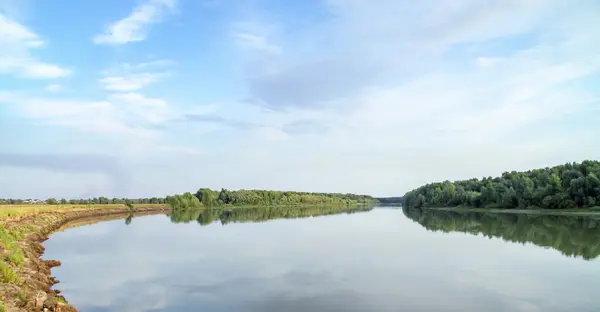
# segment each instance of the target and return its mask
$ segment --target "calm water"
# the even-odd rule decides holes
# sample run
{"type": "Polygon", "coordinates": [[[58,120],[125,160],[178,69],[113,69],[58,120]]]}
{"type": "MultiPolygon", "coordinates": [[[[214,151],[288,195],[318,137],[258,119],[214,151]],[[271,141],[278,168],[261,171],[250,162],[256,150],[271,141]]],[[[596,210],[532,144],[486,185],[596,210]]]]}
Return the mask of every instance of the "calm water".
{"type": "Polygon", "coordinates": [[[174,216],[159,215],[133,218],[128,226],[124,220],[104,222],[56,233],[45,244],[45,258],[62,260],[63,265],[52,272],[61,282],[56,286],[81,311],[259,311],[263,312],[334,311],[599,311],[600,299],[597,292],[600,287],[600,225],[588,218],[505,216],[474,214],[437,213],[386,208],[377,208],[369,211],[293,219],[276,219],[253,223],[278,216],[255,209],[236,215],[220,212],[174,216]]]}

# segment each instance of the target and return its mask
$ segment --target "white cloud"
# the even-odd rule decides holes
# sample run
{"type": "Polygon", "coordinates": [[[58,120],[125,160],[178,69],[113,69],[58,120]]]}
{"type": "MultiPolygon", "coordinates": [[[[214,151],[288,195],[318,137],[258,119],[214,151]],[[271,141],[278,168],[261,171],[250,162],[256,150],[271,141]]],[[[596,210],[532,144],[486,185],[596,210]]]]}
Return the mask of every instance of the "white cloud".
{"type": "Polygon", "coordinates": [[[57,78],[66,76],[70,75],[70,71],[66,69],[60,67],[56,65],[35,62],[34,63],[30,63],[24,66],[24,72],[22,75],[29,78],[57,78]]]}
{"type": "Polygon", "coordinates": [[[476,63],[480,66],[486,67],[490,67],[495,65],[502,60],[500,59],[502,58],[486,57],[479,57],[478,59],[477,57],[476,63]]]}
{"type": "Polygon", "coordinates": [[[134,8],[132,12],[129,16],[107,26],[104,33],[94,36],[93,41],[95,44],[118,45],[145,40],[148,34],[149,29],[152,24],[156,24],[162,22],[166,14],[172,12],[176,7],[176,0],[151,0],[134,8]]]}
{"type": "Polygon", "coordinates": [[[32,44],[37,46],[41,42],[38,38],[37,35],[22,25],[10,19],[6,16],[0,12],[0,38],[1,42],[4,42],[14,40],[24,41],[27,43],[32,44]]]}
{"type": "Polygon", "coordinates": [[[147,69],[152,68],[172,66],[176,64],[176,62],[172,60],[168,59],[157,59],[159,60],[147,61],[149,62],[144,62],[137,64],[124,63],[119,66],[121,68],[126,70],[147,69]]]}
{"type": "Polygon", "coordinates": [[[157,137],[159,132],[151,126],[166,121],[171,115],[171,110],[165,100],[146,97],[140,94],[131,93],[110,95],[106,100],[97,101],[68,98],[51,98],[31,97],[7,92],[6,96],[0,94],[0,100],[12,105],[24,117],[38,124],[73,128],[79,131],[95,133],[108,136],[120,142],[129,139],[128,144],[140,139],[149,140],[157,137]]]}
{"type": "Polygon", "coordinates": [[[252,49],[261,52],[269,54],[277,55],[282,53],[281,47],[275,45],[268,42],[266,37],[262,36],[259,36],[247,33],[237,33],[234,35],[239,45],[245,48],[252,49]]]}
{"type": "Polygon", "coordinates": [[[119,106],[119,109],[129,114],[130,118],[140,120],[144,123],[157,124],[164,123],[172,118],[172,112],[168,104],[164,100],[156,98],[150,98],[138,93],[121,93],[117,94],[112,94],[109,96],[109,100],[119,106]]]}
{"type": "Polygon", "coordinates": [[[0,74],[9,74],[20,77],[27,78],[39,79],[58,78],[70,75],[71,71],[56,65],[43,62],[35,58],[32,53],[32,49],[42,48],[45,44],[44,41],[38,37],[38,35],[6,16],[0,13],[0,74]]]}
{"type": "Polygon", "coordinates": [[[105,90],[114,91],[136,91],[155,83],[169,76],[169,72],[164,70],[165,67],[170,67],[176,64],[174,61],[166,59],[161,59],[135,64],[125,63],[119,64],[111,68],[102,71],[103,77],[98,80],[105,90]]]}
{"type": "Polygon", "coordinates": [[[141,127],[137,127],[128,125],[121,119],[119,110],[113,103],[106,101],[95,101],[64,99],[24,98],[19,101],[18,106],[23,116],[41,125],[48,125],[73,128],[83,132],[103,134],[104,135],[117,135],[121,137],[150,138],[154,136],[153,132],[141,127]]]}
{"type": "Polygon", "coordinates": [[[165,76],[164,74],[148,73],[142,73],[138,74],[132,74],[126,77],[120,76],[111,76],[102,78],[98,80],[103,86],[104,90],[117,91],[132,91],[141,89],[158,81],[165,76]]]}
{"type": "Polygon", "coordinates": [[[61,92],[64,89],[62,85],[58,84],[49,84],[43,89],[47,92],[53,93],[57,93],[61,92]]]}

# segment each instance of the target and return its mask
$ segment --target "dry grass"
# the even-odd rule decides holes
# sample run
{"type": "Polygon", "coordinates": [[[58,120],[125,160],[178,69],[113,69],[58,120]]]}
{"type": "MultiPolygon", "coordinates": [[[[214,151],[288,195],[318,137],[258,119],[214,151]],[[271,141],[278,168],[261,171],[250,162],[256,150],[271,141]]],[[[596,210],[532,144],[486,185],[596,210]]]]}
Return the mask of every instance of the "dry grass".
{"type": "MultiPolygon", "coordinates": [[[[109,204],[73,205],[69,204],[63,205],[38,205],[36,204],[32,205],[24,204],[22,205],[0,205],[0,220],[10,217],[20,216],[21,215],[31,213],[33,214],[41,212],[76,210],[86,210],[114,208],[125,208],[126,204],[109,204]]],[[[137,204],[133,207],[158,207],[165,206],[164,204],[137,204]]]]}

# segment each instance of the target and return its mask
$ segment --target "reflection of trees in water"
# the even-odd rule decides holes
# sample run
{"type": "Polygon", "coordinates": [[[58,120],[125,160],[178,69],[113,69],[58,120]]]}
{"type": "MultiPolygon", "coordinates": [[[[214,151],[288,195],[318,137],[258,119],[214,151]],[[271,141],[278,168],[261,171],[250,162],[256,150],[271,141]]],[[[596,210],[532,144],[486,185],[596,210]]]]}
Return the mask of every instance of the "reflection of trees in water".
{"type": "Polygon", "coordinates": [[[464,212],[411,208],[410,209],[403,207],[403,211],[406,216],[429,230],[447,232],[462,232],[477,235],[481,233],[487,237],[498,237],[510,242],[527,243],[532,243],[536,245],[557,250],[566,256],[581,257],[586,260],[594,259],[600,255],[600,219],[594,217],[572,216],[538,215],[464,212]]]}
{"type": "Polygon", "coordinates": [[[131,213],[130,213],[125,220],[125,224],[127,225],[131,224],[133,218],[133,214],[131,213]]]}
{"type": "Polygon", "coordinates": [[[347,214],[372,210],[372,207],[341,207],[335,206],[329,207],[325,206],[305,207],[293,207],[274,207],[252,208],[216,209],[173,209],[172,213],[169,215],[172,222],[179,223],[187,223],[195,221],[202,225],[206,225],[219,220],[223,225],[234,222],[261,222],[274,219],[287,219],[302,218],[335,214],[347,214]]]}

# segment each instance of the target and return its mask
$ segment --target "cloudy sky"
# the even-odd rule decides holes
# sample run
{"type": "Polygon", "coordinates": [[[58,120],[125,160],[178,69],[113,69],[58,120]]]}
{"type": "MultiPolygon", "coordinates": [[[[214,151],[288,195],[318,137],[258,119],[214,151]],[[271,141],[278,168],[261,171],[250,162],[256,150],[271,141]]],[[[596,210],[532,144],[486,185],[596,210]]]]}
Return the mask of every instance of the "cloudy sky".
{"type": "Polygon", "coordinates": [[[526,169],[600,157],[600,35],[600,6],[596,0],[565,1],[553,0],[425,0],[421,1],[385,0],[115,0],[93,1],[67,0],[0,0],[0,197],[161,196],[206,187],[367,193],[380,196],[399,195],[426,182],[495,175],[514,169],[526,169]]]}

